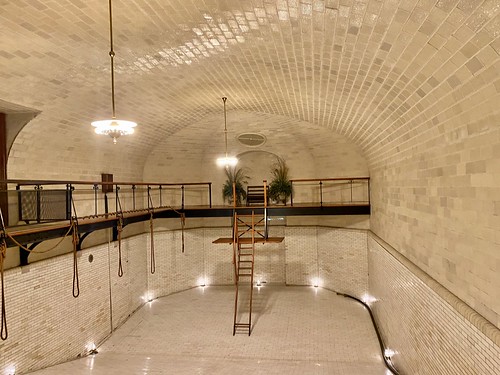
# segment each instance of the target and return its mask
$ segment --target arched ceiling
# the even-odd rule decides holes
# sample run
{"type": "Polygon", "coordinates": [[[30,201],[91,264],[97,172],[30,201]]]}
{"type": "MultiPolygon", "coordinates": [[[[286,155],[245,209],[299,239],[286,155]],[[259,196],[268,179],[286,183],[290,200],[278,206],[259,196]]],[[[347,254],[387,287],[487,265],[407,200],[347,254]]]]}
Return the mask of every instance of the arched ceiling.
{"type": "MultiPolygon", "coordinates": [[[[500,6],[498,0],[289,0],[113,0],[116,61],[116,96],[118,117],[137,121],[139,125],[134,136],[121,139],[114,150],[110,140],[93,134],[90,121],[109,117],[111,112],[110,93],[108,2],[104,0],[0,0],[0,99],[42,112],[19,135],[11,153],[12,172],[31,158],[70,158],[78,151],[92,163],[107,165],[101,154],[126,153],[128,162],[139,166],[144,164],[150,152],[172,135],[216,114],[222,115],[221,95],[229,96],[228,109],[264,113],[309,122],[345,136],[360,147],[370,164],[374,166],[419,147],[443,127],[499,120],[500,6]]],[[[191,135],[194,144],[206,144],[193,125],[191,135]]]]}
{"type": "MultiPolygon", "coordinates": [[[[257,160],[253,163],[241,163],[237,165],[264,170],[269,173],[256,176],[249,170],[250,177],[258,179],[270,178],[269,168],[275,160],[275,156],[280,156],[286,160],[292,178],[311,178],[368,176],[367,164],[359,149],[345,138],[322,127],[288,117],[256,112],[247,112],[236,110],[229,113],[227,118],[229,126],[228,137],[228,154],[245,160],[244,155],[257,151],[269,154],[271,162],[258,166],[263,160],[257,160]],[[266,139],[265,143],[257,147],[250,147],[239,142],[237,136],[243,133],[257,133],[266,139]]],[[[223,128],[221,124],[221,113],[206,117],[160,142],[158,146],[151,150],[144,169],[144,181],[158,180],[181,181],[185,179],[192,182],[201,179],[205,181],[215,181],[226,176],[214,165],[217,158],[223,156],[225,147],[223,128]],[[204,139],[203,145],[193,139],[192,132],[196,132],[198,139],[204,139]]]]}

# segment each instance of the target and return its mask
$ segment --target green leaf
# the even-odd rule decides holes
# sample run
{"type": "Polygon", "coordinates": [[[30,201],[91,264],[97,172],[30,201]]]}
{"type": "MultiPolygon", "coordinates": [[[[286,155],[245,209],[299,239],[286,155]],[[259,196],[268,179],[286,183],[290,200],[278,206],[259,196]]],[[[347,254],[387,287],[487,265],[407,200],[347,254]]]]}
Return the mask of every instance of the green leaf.
{"type": "Polygon", "coordinates": [[[223,186],[222,193],[224,200],[232,201],[233,197],[233,183],[235,184],[236,196],[236,202],[239,206],[243,200],[246,199],[246,190],[244,186],[249,178],[245,173],[244,169],[240,168],[236,169],[234,166],[233,168],[225,168],[225,172],[227,179],[223,186]]]}

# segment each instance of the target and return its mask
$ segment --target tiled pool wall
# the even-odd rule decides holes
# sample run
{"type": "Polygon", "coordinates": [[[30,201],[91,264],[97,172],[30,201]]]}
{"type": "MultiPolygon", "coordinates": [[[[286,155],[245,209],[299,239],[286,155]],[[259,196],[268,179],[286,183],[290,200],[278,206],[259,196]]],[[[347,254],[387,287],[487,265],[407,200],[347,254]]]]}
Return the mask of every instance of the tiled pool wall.
{"type": "MultiPolygon", "coordinates": [[[[184,231],[184,248],[181,230],[157,231],[154,236],[154,269],[151,263],[150,234],[143,234],[122,240],[122,255],[123,277],[118,277],[118,244],[113,242],[80,251],[78,257],[80,295],[77,299],[72,296],[73,270],[73,254],[67,254],[8,270],[5,275],[5,285],[9,338],[0,342],[0,375],[13,370],[18,374],[60,363],[87,354],[93,343],[97,345],[136,310],[149,300],[204,284],[209,285],[228,285],[233,283],[232,246],[212,243],[216,238],[230,236],[231,228],[199,228],[184,231]]],[[[392,250],[374,235],[365,230],[318,227],[274,227],[272,236],[282,236],[286,239],[280,244],[256,245],[256,280],[269,284],[312,285],[316,283],[322,287],[361,298],[371,295],[377,299],[372,307],[384,341],[397,353],[392,359],[402,374],[500,374],[498,341],[491,340],[498,332],[493,329],[484,333],[478,327],[483,320],[474,316],[465,316],[392,255],[392,250]]]]}

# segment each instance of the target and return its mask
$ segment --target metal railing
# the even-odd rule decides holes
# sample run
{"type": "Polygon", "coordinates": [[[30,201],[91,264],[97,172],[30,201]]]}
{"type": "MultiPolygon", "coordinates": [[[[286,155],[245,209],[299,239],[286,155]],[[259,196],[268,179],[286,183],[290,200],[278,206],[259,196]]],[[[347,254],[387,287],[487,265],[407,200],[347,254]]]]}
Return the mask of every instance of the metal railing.
{"type": "Polygon", "coordinates": [[[49,180],[5,180],[6,184],[11,187],[15,186],[16,198],[7,190],[11,215],[9,222],[15,224],[19,222],[34,223],[67,220],[74,216],[83,217],[97,216],[113,212],[147,210],[158,208],[170,207],[184,209],[185,205],[194,206],[212,207],[212,182],[158,183],[128,182],[53,181],[49,180]],[[17,210],[12,210],[13,206],[17,206],[17,210]]]}
{"type": "Polygon", "coordinates": [[[356,177],[354,178],[332,178],[310,179],[294,179],[290,180],[292,184],[292,194],[290,198],[291,207],[298,204],[319,204],[321,206],[325,205],[358,204],[370,204],[369,177],[356,177]]]}
{"type": "MultiPolygon", "coordinates": [[[[173,208],[182,210],[186,207],[191,208],[212,208],[212,182],[153,183],[143,182],[61,181],[47,180],[0,180],[9,189],[1,193],[7,196],[8,210],[2,210],[9,213],[8,225],[16,225],[20,223],[39,223],[62,220],[68,220],[73,217],[92,217],[115,212],[147,211],[159,208],[173,208]]],[[[353,177],[349,178],[292,179],[292,194],[290,198],[291,206],[305,206],[366,205],[370,204],[369,177],[353,177]]],[[[264,206],[266,212],[268,206],[267,197],[264,206]]]]}

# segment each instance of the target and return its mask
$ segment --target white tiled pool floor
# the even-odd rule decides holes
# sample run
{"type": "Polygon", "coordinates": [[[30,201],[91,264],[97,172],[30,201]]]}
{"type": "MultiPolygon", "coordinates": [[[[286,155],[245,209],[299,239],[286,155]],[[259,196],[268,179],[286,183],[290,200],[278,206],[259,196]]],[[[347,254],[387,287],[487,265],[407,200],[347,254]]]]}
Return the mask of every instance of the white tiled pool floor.
{"type": "Polygon", "coordinates": [[[364,307],[354,301],[320,288],[302,287],[266,286],[254,291],[253,335],[243,334],[232,335],[234,287],[214,287],[196,288],[155,300],[141,308],[98,349],[98,354],[34,372],[39,375],[56,374],[121,374],[257,374],[317,374],[386,375],[391,374],[384,366],[376,335],[368,313],[364,307]]]}

